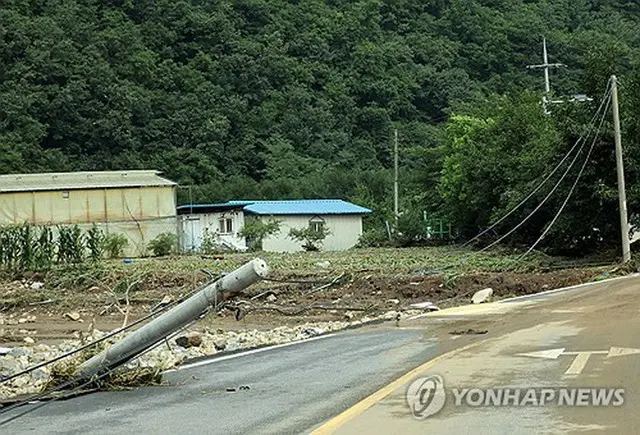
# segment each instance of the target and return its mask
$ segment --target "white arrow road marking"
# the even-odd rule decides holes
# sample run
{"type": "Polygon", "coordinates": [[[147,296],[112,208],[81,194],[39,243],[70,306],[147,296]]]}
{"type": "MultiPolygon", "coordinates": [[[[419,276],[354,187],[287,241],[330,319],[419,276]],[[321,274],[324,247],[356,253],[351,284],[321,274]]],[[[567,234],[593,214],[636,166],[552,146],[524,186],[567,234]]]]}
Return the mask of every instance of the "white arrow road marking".
{"type": "Polygon", "coordinates": [[[613,357],[630,355],[635,354],[640,354],[640,349],[630,348],[611,347],[607,355],[607,358],[613,357]]]}
{"type": "Polygon", "coordinates": [[[556,349],[552,349],[534,352],[528,353],[522,353],[516,355],[518,356],[524,356],[536,358],[551,359],[556,359],[564,353],[565,348],[558,348],[556,349]]]}
{"type": "Polygon", "coordinates": [[[579,375],[582,371],[586,365],[591,355],[591,352],[577,352],[577,355],[568,369],[566,370],[565,375],[579,375]]]}
{"type": "Polygon", "coordinates": [[[520,353],[516,356],[521,356],[545,359],[558,359],[559,356],[564,355],[576,355],[572,363],[565,373],[565,375],[578,375],[582,373],[591,355],[595,354],[606,355],[607,358],[637,354],[640,354],[640,349],[630,348],[612,347],[607,351],[570,351],[566,352],[564,348],[558,348],[526,353],[520,353]]]}

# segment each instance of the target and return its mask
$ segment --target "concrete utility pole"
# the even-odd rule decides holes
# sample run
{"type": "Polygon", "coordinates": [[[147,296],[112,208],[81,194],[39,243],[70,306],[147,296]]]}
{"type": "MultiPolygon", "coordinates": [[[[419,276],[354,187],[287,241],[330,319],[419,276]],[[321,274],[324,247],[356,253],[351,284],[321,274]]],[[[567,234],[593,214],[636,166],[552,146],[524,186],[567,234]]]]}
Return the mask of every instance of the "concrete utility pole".
{"type": "Polygon", "coordinates": [[[82,378],[87,378],[96,374],[102,374],[107,370],[115,367],[154,345],[173,333],[197,319],[212,306],[216,305],[224,300],[222,293],[235,294],[254,283],[267,277],[269,269],[266,263],[260,259],[254,259],[208,286],[162,315],[150,322],[99,354],[84,362],[76,371],[76,375],[82,378]]]}
{"type": "Polygon", "coordinates": [[[611,79],[613,116],[615,137],[615,149],[617,173],[618,190],[621,233],[623,261],[625,263],[631,260],[631,256],[627,210],[624,171],[624,167],[622,146],[618,96],[617,78],[614,74],[611,79]]]}
{"type": "Polygon", "coordinates": [[[394,131],[394,214],[396,230],[397,231],[399,216],[399,198],[398,175],[398,131],[396,128],[394,131]]]}
{"type": "Polygon", "coordinates": [[[550,77],[549,68],[555,68],[566,67],[566,65],[561,63],[554,63],[550,64],[548,61],[548,54],[546,42],[546,38],[543,38],[543,64],[533,65],[526,66],[529,69],[537,69],[544,68],[545,88],[545,93],[543,96],[542,101],[543,107],[545,114],[550,114],[548,109],[548,105],[552,103],[562,103],[565,101],[554,101],[550,100],[550,95],[551,91],[550,84],[550,77]]]}

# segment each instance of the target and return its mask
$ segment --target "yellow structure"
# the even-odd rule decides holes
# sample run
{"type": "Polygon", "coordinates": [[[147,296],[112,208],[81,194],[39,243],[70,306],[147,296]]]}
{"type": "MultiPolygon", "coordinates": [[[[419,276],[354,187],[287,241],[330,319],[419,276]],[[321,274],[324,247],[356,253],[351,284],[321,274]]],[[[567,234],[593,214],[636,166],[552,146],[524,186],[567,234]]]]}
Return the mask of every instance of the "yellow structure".
{"type": "Polygon", "coordinates": [[[106,172],[82,172],[0,175],[0,225],[21,224],[26,223],[39,226],[64,225],[77,225],[87,228],[95,224],[106,233],[123,233],[129,238],[128,256],[142,256],[146,254],[147,244],[161,233],[177,234],[176,201],[176,183],[161,177],[157,171],[110,171],[106,172]]]}

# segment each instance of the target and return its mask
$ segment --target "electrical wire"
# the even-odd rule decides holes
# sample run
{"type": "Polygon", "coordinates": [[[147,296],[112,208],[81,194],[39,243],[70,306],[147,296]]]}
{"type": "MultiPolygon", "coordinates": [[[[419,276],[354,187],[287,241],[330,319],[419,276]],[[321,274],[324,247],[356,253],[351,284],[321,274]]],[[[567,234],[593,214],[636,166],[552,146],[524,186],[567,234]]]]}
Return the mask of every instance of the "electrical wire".
{"type": "Polygon", "coordinates": [[[509,211],[489,227],[459,247],[463,248],[474,242],[485,234],[492,230],[521,207],[543,187],[547,182],[560,168],[580,143],[587,140],[600,111],[602,110],[604,104],[611,92],[611,81],[610,79],[604,97],[589,123],[589,129],[587,132],[587,136],[583,133],[578,139],[572,147],[555,167],[528,195],[509,211]]]}
{"type": "Polygon", "coordinates": [[[137,320],[126,326],[113,331],[98,339],[46,361],[42,362],[18,372],[0,379],[0,384],[10,381],[16,378],[27,374],[35,370],[49,365],[80,352],[92,347],[112,337],[128,330],[164,312],[185,300],[212,283],[214,281],[208,281],[194,290],[193,290],[183,297],[161,307],[149,314],[137,320]]]}
{"type": "MultiPolygon", "coordinates": [[[[163,343],[165,339],[161,339],[151,345],[141,352],[133,356],[124,359],[116,363],[110,368],[105,369],[104,373],[96,374],[86,381],[77,385],[68,392],[71,394],[99,381],[113,374],[118,368],[127,363],[136,360],[157,347],[163,343]]],[[[21,401],[15,403],[5,408],[0,408],[0,415],[4,414],[12,410],[29,403],[41,399],[50,394],[61,391],[73,385],[78,383],[81,379],[74,378],[59,385],[52,389],[44,391],[21,401]]],[[[0,422],[0,427],[52,403],[62,397],[54,397],[49,400],[41,402],[21,413],[0,422]]],[[[189,326],[189,324],[170,334],[166,339],[170,339],[189,326]]]]}
{"type": "MultiPolygon", "coordinates": [[[[583,173],[585,168],[589,161],[605,119],[606,111],[604,112],[590,148],[577,176],[572,186],[563,203],[552,220],[540,236],[535,242],[522,256],[517,259],[518,263],[527,255],[541,242],[551,229],[563,211],[571,197],[583,173]]],[[[611,100],[611,96],[609,95],[607,107],[611,100]]]]}
{"type": "MultiPolygon", "coordinates": [[[[560,178],[556,183],[551,190],[539,204],[530,213],[508,232],[490,244],[478,251],[479,254],[493,247],[512,234],[528,221],[548,200],[553,195],[570,171],[585,147],[587,139],[588,140],[595,125],[590,124],[585,140],[560,178]]],[[[611,96],[611,87],[609,87],[604,99],[598,111],[604,107],[604,103],[609,101],[611,96]]],[[[603,120],[606,113],[606,111],[601,114],[603,120]]],[[[598,128],[598,135],[601,128],[598,128]]]]}

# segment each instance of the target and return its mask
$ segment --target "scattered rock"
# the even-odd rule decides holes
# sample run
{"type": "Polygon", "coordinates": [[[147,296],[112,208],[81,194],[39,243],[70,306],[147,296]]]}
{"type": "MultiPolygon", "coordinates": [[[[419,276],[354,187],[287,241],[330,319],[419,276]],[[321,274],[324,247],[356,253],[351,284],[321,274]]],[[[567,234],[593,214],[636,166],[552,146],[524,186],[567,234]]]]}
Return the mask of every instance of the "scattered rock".
{"type": "Polygon", "coordinates": [[[26,337],[22,340],[26,343],[29,344],[34,344],[35,342],[35,340],[31,337],[26,337]]]}
{"type": "Polygon", "coordinates": [[[12,348],[2,347],[0,345],[0,355],[4,355],[9,354],[12,350],[12,348]]]}
{"type": "Polygon", "coordinates": [[[275,303],[277,301],[277,297],[273,294],[269,294],[266,299],[267,302],[271,303],[275,303]]]}
{"type": "Polygon", "coordinates": [[[18,358],[22,356],[26,356],[28,353],[26,349],[19,347],[13,347],[8,353],[9,355],[15,358],[18,358]]]}
{"type": "Polygon", "coordinates": [[[481,303],[488,302],[491,298],[493,294],[493,289],[489,288],[488,288],[476,292],[472,297],[472,303],[475,304],[479,304],[481,303]]]}
{"type": "Polygon", "coordinates": [[[36,281],[37,282],[33,282],[30,286],[30,289],[35,290],[39,290],[43,288],[45,283],[36,281]]]}
{"type": "Polygon", "coordinates": [[[190,332],[183,336],[179,337],[175,339],[175,343],[179,346],[184,348],[199,347],[202,345],[202,338],[200,334],[196,332],[190,332]]]}
{"type": "Polygon", "coordinates": [[[77,311],[71,311],[73,312],[68,312],[63,315],[63,317],[72,321],[76,321],[80,320],[81,316],[80,315],[77,311]]]}
{"type": "Polygon", "coordinates": [[[35,381],[43,381],[48,379],[49,378],[49,374],[42,367],[31,372],[31,378],[35,381]]]}
{"type": "Polygon", "coordinates": [[[331,265],[332,264],[328,261],[321,261],[323,262],[319,262],[315,263],[316,266],[322,268],[329,268],[331,265]]]}
{"type": "Polygon", "coordinates": [[[214,347],[216,351],[222,351],[226,349],[227,345],[227,344],[226,340],[222,339],[218,339],[214,341],[214,347]]]}
{"type": "Polygon", "coordinates": [[[423,302],[411,304],[410,307],[427,311],[438,311],[439,309],[438,307],[431,302],[427,301],[428,302],[423,302]]]}
{"type": "Polygon", "coordinates": [[[18,321],[19,324],[23,324],[27,323],[27,319],[25,318],[20,318],[18,321]]]}
{"type": "Polygon", "coordinates": [[[392,304],[396,305],[400,303],[400,300],[396,299],[390,299],[386,301],[392,304]]]}
{"type": "Polygon", "coordinates": [[[93,293],[99,292],[101,291],[100,287],[96,286],[93,286],[88,289],[88,292],[93,293]]]}
{"type": "Polygon", "coordinates": [[[345,320],[350,321],[354,318],[354,313],[350,311],[346,311],[348,312],[345,312],[344,317],[345,320]]]}

